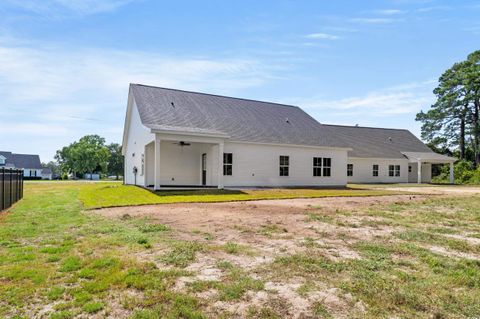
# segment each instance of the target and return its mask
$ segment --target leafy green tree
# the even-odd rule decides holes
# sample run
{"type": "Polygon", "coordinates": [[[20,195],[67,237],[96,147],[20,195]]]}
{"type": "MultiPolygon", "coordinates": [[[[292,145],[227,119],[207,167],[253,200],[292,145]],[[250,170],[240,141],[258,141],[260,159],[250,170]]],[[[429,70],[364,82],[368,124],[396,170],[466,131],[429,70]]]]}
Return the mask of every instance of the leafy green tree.
{"type": "Polygon", "coordinates": [[[95,173],[93,172],[104,173],[107,171],[108,160],[110,156],[110,153],[108,149],[105,145],[105,139],[97,135],[86,135],[76,142],[64,147],[58,151],[55,157],[61,166],[63,172],[76,174],[95,173]]]}
{"type": "Polygon", "coordinates": [[[107,147],[110,153],[110,156],[108,161],[107,170],[109,175],[115,175],[117,180],[118,180],[119,176],[123,174],[124,162],[121,145],[117,143],[112,143],[107,146],[107,147]]]}
{"type": "Polygon", "coordinates": [[[75,168],[76,170],[75,162],[76,160],[73,153],[73,149],[75,146],[77,142],[75,142],[67,146],[63,147],[61,150],[57,150],[55,157],[56,160],[59,164],[61,170],[63,174],[67,174],[71,173],[76,176],[76,173],[75,168]]]}

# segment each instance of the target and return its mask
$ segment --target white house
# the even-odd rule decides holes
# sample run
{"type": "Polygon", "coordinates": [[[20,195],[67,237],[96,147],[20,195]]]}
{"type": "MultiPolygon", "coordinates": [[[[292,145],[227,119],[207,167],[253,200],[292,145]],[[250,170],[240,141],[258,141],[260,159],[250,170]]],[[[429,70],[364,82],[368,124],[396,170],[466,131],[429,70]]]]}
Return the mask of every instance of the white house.
{"type": "Polygon", "coordinates": [[[49,168],[42,168],[42,174],[41,172],[42,179],[47,180],[52,180],[53,178],[53,174],[51,169],[49,168]]]}
{"type": "MultiPolygon", "coordinates": [[[[306,186],[310,187],[345,186],[348,182],[409,182],[407,171],[410,162],[420,163],[439,161],[450,162],[454,160],[434,153],[407,131],[409,141],[419,147],[405,147],[394,137],[378,136],[387,139],[385,143],[378,142],[379,152],[363,155],[373,149],[370,145],[376,139],[360,144],[351,142],[359,137],[348,135],[360,133],[341,127],[321,124],[298,107],[280,104],[170,89],[134,84],[130,84],[122,150],[125,158],[125,183],[160,189],[166,187],[210,187],[263,186],[267,187],[282,186],[306,186]],[[394,143],[385,150],[398,147],[398,159],[382,151],[382,144],[394,143]],[[367,175],[373,165],[378,165],[377,179],[367,175]],[[347,176],[350,169],[353,163],[353,176],[347,176]],[[393,176],[388,172],[393,164],[393,176]]],[[[425,181],[429,181],[429,174],[425,173],[425,181]]],[[[411,164],[412,172],[417,169],[411,164]]]]}
{"type": "Polygon", "coordinates": [[[10,152],[0,151],[0,167],[10,168],[23,169],[24,173],[24,178],[41,179],[42,177],[42,166],[38,155],[26,154],[17,154],[10,152]]]}
{"type": "Polygon", "coordinates": [[[353,126],[323,125],[330,129],[332,134],[343,140],[345,144],[352,149],[348,153],[347,176],[348,182],[355,183],[431,183],[432,164],[450,163],[450,179],[453,184],[453,164],[457,159],[435,153],[409,131],[404,129],[391,129],[353,126]]]}

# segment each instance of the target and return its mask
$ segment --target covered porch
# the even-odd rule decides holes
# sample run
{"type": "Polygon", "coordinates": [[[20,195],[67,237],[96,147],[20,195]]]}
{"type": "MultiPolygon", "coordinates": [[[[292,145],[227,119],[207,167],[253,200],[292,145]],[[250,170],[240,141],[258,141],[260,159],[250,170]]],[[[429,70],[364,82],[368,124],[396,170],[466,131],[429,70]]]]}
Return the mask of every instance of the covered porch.
{"type": "Polygon", "coordinates": [[[177,134],[155,133],[155,140],[145,146],[144,157],[144,163],[145,187],[153,188],[154,190],[167,189],[181,189],[204,188],[215,187],[220,189],[224,187],[223,182],[223,168],[224,136],[218,136],[210,134],[203,136],[183,134],[177,134]]]}
{"type": "Polygon", "coordinates": [[[453,164],[458,159],[451,157],[431,152],[401,152],[409,161],[408,182],[411,183],[431,183],[431,164],[449,164],[449,181],[452,185],[454,182],[454,168],[453,164]]]}

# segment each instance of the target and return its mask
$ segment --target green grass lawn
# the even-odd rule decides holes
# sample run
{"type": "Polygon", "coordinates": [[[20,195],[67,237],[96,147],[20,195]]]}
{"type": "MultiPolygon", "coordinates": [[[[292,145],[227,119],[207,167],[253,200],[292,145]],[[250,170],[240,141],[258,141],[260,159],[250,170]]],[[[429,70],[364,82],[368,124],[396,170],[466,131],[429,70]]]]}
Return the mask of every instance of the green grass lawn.
{"type": "MultiPolygon", "coordinates": [[[[214,195],[163,193],[156,195],[142,189],[110,183],[25,183],[25,197],[8,212],[0,214],[0,318],[99,318],[108,316],[133,319],[152,318],[207,318],[213,302],[235,303],[245,299],[247,292],[266,291],[265,283],[298,280],[303,284],[298,288],[298,294],[307,295],[315,290],[334,287],[351,298],[344,307],[352,307],[360,301],[367,309],[359,315],[352,311],[352,317],[377,318],[475,318],[480,316],[480,260],[446,256],[429,251],[428,246],[439,246],[454,252],[480,256],[480,244],[473,240],[480,237],[480,196],[460,197],[434,197],[425,201],[387,204],[353,211],[324,211],[320,207],[305,213],[305,220],[299,219],[313,234],[301,241],[276,224],[260,225],[258,230],[242,229],[261,239],[275,243],[277,238],[306,248],[300,251],[284,251],[271,261],[250,270],[219,258],[215,267],[223,273],[219,280],[194,280],[182,290],[175,288],[178,278],[195,276],[185,268],[196,261],[199,254],[216,258],[220,253],[251,258],[263,253],[236,239],[220,244],[214,241],[215,235],[198,233],[200,240],[179,239],[177,230],[144,218],[129,217],[109,219],[85,210],[82,203],[91,196],[91,207],[111,204],[120,197],[122,204],[159,203],[162,199],[173,200],[179,196],[184,201],[193,201],[200,196],[214,195]],[[325,253],[335,247],[321,245],[316,241],[331,238],[360,255],[359,259],[329,259],[325,253]],[[383,236],[359,240],[348,235],[360,227],[392,227],[394,231],[383,236]],[[212,289],[218,292],[214,300],[203,299],[197,294],[212,289]],[[333,225],[338,234],[315,230],[320,225],[333,225]],[[468,242],[450,235],[468,236],[473,239],[468,242]],[[105,203],[100,200],[103,194],[109,196],[105,203]],[[142,197],[137,201],[137,191],[142,197]]],[[[249,306],[247,318],[281,318],[287,303],[275,298],[264,305],[249,306]]],[[[319,318],[330,318],[332,310],[323,298],[315,302],[313,312],[319,318]]],[[[303,197],[316,197],[326,193],[332,196],[347,196],[348,190],[309,190],[303,197]]],[[[307,190],[267,191],[257,198],[282,195],[289,197],[307,190]]],[[[230,318],[232,313],[225,311],[209,317],[230,318]]],[[[252,196],[258,195],[223,193],[218,196],[252,196]]]]}
{"type": "Polygon", "coordinates": [[[90,183],[82,186],[80,190],[79,197],[85,208],[89,209],[93,208],[153,204],[183,203],[192,202],[220,202],[277,199],[306,198],[332,197],[375,196],[385,195],[402,194],[399,192],[377,189],[363,189],[359,187],[348,189],[296,189],[232,190],[207,189],[203,190],[162,191],[152,192],[139,187],[122,185],[118,183],[90,183]]]}
{"type": "Polygon", "coordinates": [[[78,198],[80,190],[90,185],[81,183],[26,183],[24,193],[24,199],[8,212],[0,214],[0,318],[37,318],[43,310],[46,318],[71,318],[83,314],[92,314],[103,310],[107,302],[116,302],[118,307],[139,311],[132,311],[132,318],[143,318],[141,309],[152,306],[154,301],[160,303],[159,308],[166,317],[203,318],[198,311],[199,305],[198,300],[190,296],[175,292],[171,289],[176,277],[190,275],[182,270],[160,270],[151,263],[139,261],[129,256],[140,251],[148,250],[152,243],[172,240],[164,238],[169,229],[165,227],[149,227],[144,220],[138,220],[115,223],[97,216],[82,213],[82,206],[78,198]],[[121,299],[119,296],[122,292],[133,289],[148,295],[151,301],[148,305],[136,304],[136,300],[121,299]],[[43,308],[50,304],[48,309],[43,308]]]}

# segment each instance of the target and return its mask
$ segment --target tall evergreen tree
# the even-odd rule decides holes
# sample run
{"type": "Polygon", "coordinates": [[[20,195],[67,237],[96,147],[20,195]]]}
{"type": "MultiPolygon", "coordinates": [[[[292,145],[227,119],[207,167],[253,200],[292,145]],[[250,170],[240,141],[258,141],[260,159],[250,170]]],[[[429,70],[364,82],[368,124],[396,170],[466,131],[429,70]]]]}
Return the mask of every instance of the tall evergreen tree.
{"type": "Polygon", "coordinates": [[[437,98],[437,100],[426,113],[423,111],[417,114],[416,120],[422,122],[422,138],[430,142],[440,139],[447,141],[448,146],[458,147],[460,152],[460,157],[463,161],[466,157],[467,144],[470,143],[475,153],[475,164],[480,163],[480,51],[476,51],[468,56],[467,60],[455,64],[449,69],[444,72],[440,78],[438,86],[433,91],[437,98]]]}

